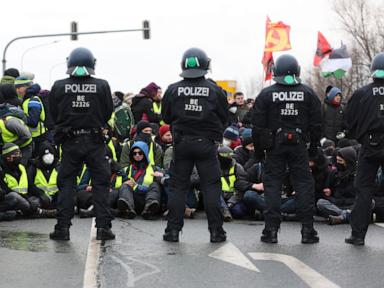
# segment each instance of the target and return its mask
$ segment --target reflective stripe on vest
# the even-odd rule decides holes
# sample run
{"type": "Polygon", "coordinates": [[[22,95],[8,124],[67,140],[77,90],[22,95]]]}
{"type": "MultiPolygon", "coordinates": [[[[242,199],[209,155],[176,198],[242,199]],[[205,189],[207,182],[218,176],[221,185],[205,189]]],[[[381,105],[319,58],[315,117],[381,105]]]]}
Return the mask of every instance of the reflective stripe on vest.
{"type": "MultiPolygon", "coordinates": [[[[39,121],[36,127],[29,127],[31,131],[32,135],[33,138],[37,137],[45,133],[46,132],[46,128],[44,127],[45,115],[45,111],[44,106],[40,99],[37,97],[32,97],[35,98],[31,101],[35,102],[39,102],[41,106],[42,110],[41,109],[39,121]],[[37,101],[35,100],[36,98],[37,100],[37,101]]],[[[22,105],[23,106],[23,110],[26,115],[29,116],[28,111],[28,106],[31,100],[31,98],[30,98],[26,100],[25,100],[22,105]]]]}
{"type": "Polygon", "coordinates": [[[113,144],[113,142],[114,141],[110,140],[107,145],[111,151],[112,155],[112,159],[115,161],[117,161],[117,157],[115,148],[113,144]]]}
{"type": "MultiPolygon", "coordinates": [[[[1,135],[3,143],[12,143],[18,139],[19,139],[19,136],[8,130],[5,123],[7,121],[10,119],[14,118],[21,122],[21,123],[27,127],[23,121],[22,120],[12,116],[7,116],[4,122],[4,119],[0,119],[0,123],[1,135]]],[[[22,148],[25,147],[31,143],[32,142],[32,138],[31,138],[21,145],[19,145],[21,149],[22,148]]]]}
{"type": "Polygon", "coordinates": [[[36,174],[34,182],[35,186],[40,189],[44,191],[48,196],[52,196],[56,194],[59,190],[57,186],[57,176],[58,174],[56,169],[53,169],[49,178],[49,179],[48,183],[43,173],[40,169],[36,168],[36,174]]]}
{"type": "MultiPolygon", "coordinates": [[[[155,114],[161,115],[161,108],[162,110],[161,102],[158,106],[157,103],[158,102],[153,102],[153,110],[155,114]]],[[[159,123],[160,125],[161,126],[167,124],[162,120],[161,119],[159,123]]]]}
{"type": "MultiPolygon", "coordinates": [[[[154,171],[152,165],[149,164],[146,169],[145,174],[143,181],[142,185],[141,183],[140,185],[147,187],[149,187],[153,182],[153,175],[154,171]]],[[[131,167],[133,166],[129,166],[128,180],[129,179],[133,179],[132,175],[132,171],[131,167]]],[[[136,190],[137,186],[134,186],[133,190],[136,190]]]]}
{"type": "Polygon", "coordinates": [[[83,164],[82,172],[81,172],[80,176],[77,177],[77,185],[79,185],[82,179],[87,168],[85,164],[83,164]]]}
{"type": "Polygon", "coordinates": [[[117,189],[118,189],[122,186],[123,178],[124,177],[117,175],[119,176],[116,176],[114,188],[117,189]]]}
{"type": "Polygon", "coordinates": [[[151,165],[155,166],[154,149],[154,145],[155,145],[153,141],[149,144],[149,150],[148,157],[150,162],[150,166],[151,165]]]}
{"type": "Polygon", "coordinates": [[[28,179],[25,167],[21,164],[18,165],[20,172],[21,170],[21,175],[19,181],[19,182],[11,175],[7,173],[5,173],[4,180],[8,187],[12,190],[22,195],[26,195],[28,192],[28,179]]]}
{"type": "Polygon", "coordinates": [[[221,179],[222,187],[222,191],[225,192],[233,193],[235,191],[234,186],[235,180],[236,182],[235,170],[235,166],[232,166],[229,171],[229,186],[225,177],[222,176],[221,179]]]}

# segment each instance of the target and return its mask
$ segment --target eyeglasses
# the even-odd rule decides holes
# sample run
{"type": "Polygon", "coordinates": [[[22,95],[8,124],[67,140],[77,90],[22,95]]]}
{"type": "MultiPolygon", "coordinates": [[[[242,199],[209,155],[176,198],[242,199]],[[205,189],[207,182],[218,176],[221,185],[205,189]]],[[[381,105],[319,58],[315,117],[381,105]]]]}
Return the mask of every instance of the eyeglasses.
{"type": "Polygon", "coordinates": [[[132,152],[133,156],[140,155],[140,156],[143,155],[143,152],[139,151],[135,151],[137,152],[133,151],[133,154],[132,152]]]}

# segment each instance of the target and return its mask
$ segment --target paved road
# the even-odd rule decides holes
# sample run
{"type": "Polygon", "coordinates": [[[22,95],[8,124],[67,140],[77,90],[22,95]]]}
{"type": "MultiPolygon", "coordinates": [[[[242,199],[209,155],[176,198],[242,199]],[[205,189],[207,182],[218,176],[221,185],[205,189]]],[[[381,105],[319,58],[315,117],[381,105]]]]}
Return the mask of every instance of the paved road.
{"type": "MultiPolygon", "coordinates": [[[[232,287],[383,287],[384,229],[376,225],[371,225],[365,247],[355,247],[344,244],[344,238],[349,232],[349,225],[329,226],[318,222],[316,226],[321,236],[320,244],[310,245],[300,244],[300,224],[293,222],[283,223],[279,236],[279,242],[276,246],[259,242],[263,222],[237,221],[224,225],[229,237],[227,242],[222,244],[210,244],[205,217],[199,215],[197,219],[187,220],[180,243],[168,243],[160,240],[166,223],[161,220],[154,221],[134,220],[114,220],[114,230],[117,235],[117,240],[104,243],[97,241],[100,251],[96,282],[98,287],[194,287],[226,288],[232,287]]],[[[38,219],[9,222],[0,222],[0,287],[34,287],[49,286],[55,288],[83,287],[83,281],[91,223],[90,219],[75,219],[71,232],[71,243],[58,243],[47,239],[55,221],[38,219]]]]}

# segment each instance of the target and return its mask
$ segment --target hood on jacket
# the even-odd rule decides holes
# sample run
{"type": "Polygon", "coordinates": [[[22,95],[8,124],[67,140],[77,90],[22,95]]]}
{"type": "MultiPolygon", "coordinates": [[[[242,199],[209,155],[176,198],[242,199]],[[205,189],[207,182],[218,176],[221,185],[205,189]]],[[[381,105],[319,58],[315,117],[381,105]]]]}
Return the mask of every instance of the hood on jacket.
{"type": "Polygon", "coordinates": [[[346,161],[347,167],[347,168],[354,167],[356,166],[357,156],[356,150],[353,147],[349,146],[348,147],[340,148],[337,153],[337,155],[341,157],[346,161]]]}
{"type": "Polygon", "coordinates": [[[36,83],[34,84],[33,84],[27,89],[26,94],[24,97],[25,98],[30,98],[30,97],[38,95],[41,89],[40,85],[36,83]]]}
{"type": "Polygon", "coordinates": [[[3,96],[4,100],[15,98],[17,98],[17,94],[15,88],[13,84],[4,84],[0,85],[0,94],[3,96]]]}
{"type": "Polygon", "coordinates": [[[133,151],[135,148],[139,148],[144,154],[145,157],[144,158],[148,164],[149,162],[150,164],[149,155],[149,150],[148,146],[145,142],[141,141],[136,141],[132,146],[129,153],[129,157],[132,164],[134,162],[133,155],[133,151]]]}

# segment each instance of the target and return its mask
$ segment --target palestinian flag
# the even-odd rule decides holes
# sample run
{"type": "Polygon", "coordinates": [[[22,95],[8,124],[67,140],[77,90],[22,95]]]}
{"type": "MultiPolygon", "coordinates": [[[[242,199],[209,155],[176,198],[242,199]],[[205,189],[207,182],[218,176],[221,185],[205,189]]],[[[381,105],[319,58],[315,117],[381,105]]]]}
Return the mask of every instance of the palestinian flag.
{"type": "Polygon", "coordinates": [[[322,76],[325,77],[333,76],[338,79],[341,79],[345,74],[352,66],[352,62],[350,57],[347,51],[347,46],[343,44],[339,49],[333,49],[328,58],[323,59],[320,64],[321,72],[322,76]]]}

